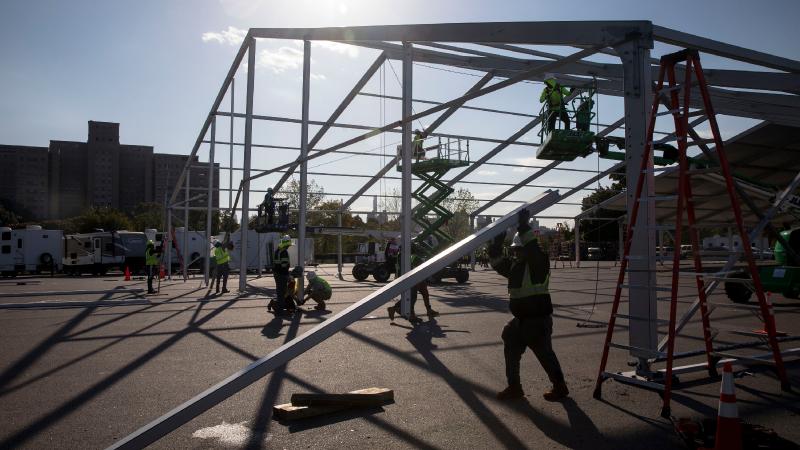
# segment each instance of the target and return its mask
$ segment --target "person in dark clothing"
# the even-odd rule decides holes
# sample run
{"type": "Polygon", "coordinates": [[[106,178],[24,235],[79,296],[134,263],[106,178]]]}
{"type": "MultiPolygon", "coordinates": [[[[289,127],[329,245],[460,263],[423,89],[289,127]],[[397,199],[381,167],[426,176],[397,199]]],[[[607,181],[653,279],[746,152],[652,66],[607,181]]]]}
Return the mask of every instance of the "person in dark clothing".
{"type": "Polygon", "coordinates": [[[398,244],[396,238],[391,238],[384,249],[385,265],[389,273],[395,272],[395,278],[397,278],[398,271],[396,269],[397,262],[397,258],[399,254],[400,248],[398,244]]]}
{"type": "MultiPolygon", "coordinates": [[[[426,308],[428,318],[431,319],[439,315],[437,311],[433,310],[430,301],[428,286],[426,281],[422,281],[414,286],[411,291],[411,295],[410,308],[411,312],[408,320],[414,325],[423,322],[415,313],[415,305],[418,293],[422,295],[424,304],[426,308]]],[[[401,301],[397,301],[392,307],[386,308],[391,321],[394,321],[395,315],[401,313],[401,301]]],[[[412,253],[411,260],[412,269],[423,263],[424,259],[412,253]]],[[[399,262],[395,273],[400,273],[399,262]]]]}
{"type": "Polygon", "coordinates": [[[520,380],[520,360],[526,349],[531,348],[553,385],[552,389],[544,393],[544,398],[549,401],[556,401],[566,397],[569,393],[559,361],[552,347],[552,316],[553,308],[548,288],[549,282],[549,259],[539,246],[536,238],[529,224],[530,212],[524,209],[519,212],[517,233],[514,237],[511,247],[513,253],[511,257],[503,256],[502,248],[505,237],[504,233],[496,237],[489,249],[492,268],[508,279],[508,289],[510,297],[510,311],[514,317],[505,327],[502,333],[508,387],[497,394],[498,399],[505,400],[520,398],[524,396],[520,380]]]}
{"type": "Polygon", "coordinates": [[[276,287],[276,299],[272,301],[268,304],[268,310],[274,310],[275,314],[284,314],[287,310],[287,305],[286,298],[290,272],[290,262],[288,253],[288,249],[291,245],[291,239],[288,235],[284,235],[274,253],[273,264],[273,275],[276,287]]]}

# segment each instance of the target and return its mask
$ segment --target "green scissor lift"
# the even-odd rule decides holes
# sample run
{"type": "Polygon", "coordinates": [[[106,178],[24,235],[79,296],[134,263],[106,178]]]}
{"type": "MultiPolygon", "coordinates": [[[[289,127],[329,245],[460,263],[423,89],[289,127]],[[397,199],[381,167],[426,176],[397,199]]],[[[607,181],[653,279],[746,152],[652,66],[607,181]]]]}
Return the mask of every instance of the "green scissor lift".
{"type": "Polygon", "coordinates": [[[561,108],[551,108],[544,104],[540,113],[542,126],[539,135],[541,140],[536,156],[539,159],[565,161],[571,161],[578,157],[588,156],[592,151],[595,135],[590,129],[592,120],[595,115],[593,111],[594,102],[593,97],[594,91],[582,92],[569,103],[562,104],[561,108]],[[572,128],[567,129],[560,119],[564,112],[569,117],[572,128]],[[555,118],[554,129],[548,129],[548,124],[555,118]]]}
{"type": "MultiPolygon", "coordinates": [[[[422,229],[412,240],[412,251],[426,259],[434,255],[441,249],[448,247],[455,240],[442,227],[455,215],[441,204],[455,190],[442,181],[443,176],[452,169],[469,166],[469,142],[462,140],[448,140],[443,142],[439,137],[438,144],[425,147],[426,156],[430,153],[431,157],[416,159],[412,162],[411,169],[413,175],[424,182],[412,192],[412,196],[418,203],[412,210],[412,220],[422,229]],[[434,149],[436,154],[432,155],[434,149]]],[[[469,275],[468,269],[456,265],[447,267],[432,278],[438,280],[445,278],[454,278],[460,283],[467,282],[469,275]]],[[[402,165],[398,163],[397,170],[402,172],[402,165]]]]}

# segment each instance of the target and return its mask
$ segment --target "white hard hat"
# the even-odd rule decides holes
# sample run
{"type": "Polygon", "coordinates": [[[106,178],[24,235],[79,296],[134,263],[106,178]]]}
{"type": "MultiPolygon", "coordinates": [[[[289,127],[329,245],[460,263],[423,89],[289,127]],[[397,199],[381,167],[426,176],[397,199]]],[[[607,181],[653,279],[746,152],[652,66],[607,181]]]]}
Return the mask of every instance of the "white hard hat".
{"type": "Polygon", "coordinates": [[[309,271],[306,273],[306,277],[309,281],[310,280],[316,277],[316,273],[313,271],[309,271]]]}
{"type": "Polygon", "coordinates": [[[515,247],[521,247],[523,246],[521,238],[518,232],[514,234],[511,245],[510,247],[514,248],[515,247]]]}

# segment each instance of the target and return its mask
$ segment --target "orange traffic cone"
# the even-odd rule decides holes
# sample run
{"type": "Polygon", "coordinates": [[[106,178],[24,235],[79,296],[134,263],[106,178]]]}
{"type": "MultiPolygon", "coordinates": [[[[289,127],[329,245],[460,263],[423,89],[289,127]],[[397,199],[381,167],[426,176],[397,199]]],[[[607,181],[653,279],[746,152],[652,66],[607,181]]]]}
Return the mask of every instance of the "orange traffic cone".
{"type": "Polygon", "coordinates": [[[742,439],[741,424],[738,415],[738,411],[734,389],[734,385],[732,369],[732,364],[729,362],[724,365],[722,379],[716,432],[715,439],[715,450],[742,450],[742,439]]]}
{"type": "Polygon", "coordinates": [[[124,281],[131,281],[131,273],[128,265],[125,268],[124,277],[124,281]]]}

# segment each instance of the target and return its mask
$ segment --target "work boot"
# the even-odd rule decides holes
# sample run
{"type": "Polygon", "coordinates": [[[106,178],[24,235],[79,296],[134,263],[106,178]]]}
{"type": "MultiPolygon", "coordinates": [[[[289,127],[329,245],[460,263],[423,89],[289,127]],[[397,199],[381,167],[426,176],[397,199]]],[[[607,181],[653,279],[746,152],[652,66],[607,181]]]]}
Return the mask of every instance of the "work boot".
{"type": "Polygon", "coordinates": [[[391,321],[394,321],[395,314],[397,313],[395,306],[390,306],[392,307],[388,307],[387,310],[389,317],[391,321]]]}
{"type": "Polygon", "coordinates": [[[419,317],[412,313],[409,318],[409,322],[416,325],[417,324],[419,324],[423,322],[423,320],[419,318],[419,317]]]}
{"type": "Polygon", "coordinates": [[[317,304],[314,308],[314,309],[319,311],[327,309],[326,308],[326,306],[324,302],[317,304]]]}
{"type": "Polygon", "coordinates": [[[221,292],[220,291],[218,286],[215,290],[215,294],[217,295],[221,292]]]}
{"type": "Polygon", "coordinates": [[[517,385],[512,385],[501,391],[496,394],[497,399],[502,400],[508,400],[519,399],[524,397],[524,392],[520,384],[515,384],[517,385]]]}
{"type": "Polygon", "coordinates": [[[439,316],[439,313],[431,308],[427,308],[427,315],[430,319],[431,318],[439,316]]]}
{"type": "Polygon", "coordinates": [[[567,386],[564,381],[553,384],[552,389],[544,393],[543,396],[545,400],[553,402],[561,400],[565,398],[569,395],[569,391],[567,386]]]}
{"type": "Polygon", "coordinates": [[[230,292],[227,288],[223,288],[221,292],[222,292],[222,294],[228,293],[230,292]]]}

